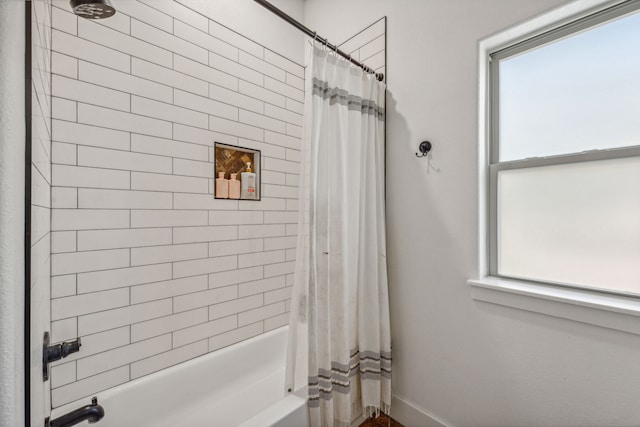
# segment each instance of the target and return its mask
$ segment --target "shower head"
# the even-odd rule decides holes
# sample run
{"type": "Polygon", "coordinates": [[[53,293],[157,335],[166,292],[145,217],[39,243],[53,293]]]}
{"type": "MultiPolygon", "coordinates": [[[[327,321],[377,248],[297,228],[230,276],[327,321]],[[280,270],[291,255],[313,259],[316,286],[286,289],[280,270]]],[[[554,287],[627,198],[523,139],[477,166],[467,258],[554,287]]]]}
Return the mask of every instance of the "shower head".
{"type": "Polygon", "coordinates": [[[70,4],[75,14],[84,18],[91,19],[102,19],[110,17],[114,15],[116,11],[109,0],[70,0],[70,4]]]}

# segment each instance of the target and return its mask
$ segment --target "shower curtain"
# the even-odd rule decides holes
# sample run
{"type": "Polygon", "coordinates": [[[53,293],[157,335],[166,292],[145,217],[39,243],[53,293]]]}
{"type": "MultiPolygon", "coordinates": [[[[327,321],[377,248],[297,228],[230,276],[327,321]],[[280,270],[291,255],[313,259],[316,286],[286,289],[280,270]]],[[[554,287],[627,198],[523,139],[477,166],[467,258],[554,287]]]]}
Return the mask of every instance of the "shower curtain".
{"type": "Polygon", "coordinates": [[[307,70],[307,94],[305,132],[302,151],[297,257],[291,313],[287,383],[288,392],[308,384],[308,401],[311,426],[347,426],[364,412],[367,416],[381,411],[388,412],[391,399],[391,357],[386,255],[384,188],[384,126],[385,84],[330,51],[314,46],[311,63],[307,70]]]}

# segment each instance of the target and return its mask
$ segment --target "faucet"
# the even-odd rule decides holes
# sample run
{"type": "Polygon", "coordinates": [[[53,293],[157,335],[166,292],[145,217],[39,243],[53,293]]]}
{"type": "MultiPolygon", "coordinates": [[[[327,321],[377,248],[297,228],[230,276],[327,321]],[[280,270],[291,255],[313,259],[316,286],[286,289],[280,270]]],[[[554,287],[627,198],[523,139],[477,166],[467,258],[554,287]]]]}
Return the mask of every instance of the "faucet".
{"type": "Polygon", "coordinates": [[[105,412],[102,406],[97,403],[97,397],[93,397],[91,404],[75,410],[50,421],[47,419],[45,423],[45,427],[69,427],[84,421],[88,421],[90,423],[95,423],[104,417],[105,412]]]}

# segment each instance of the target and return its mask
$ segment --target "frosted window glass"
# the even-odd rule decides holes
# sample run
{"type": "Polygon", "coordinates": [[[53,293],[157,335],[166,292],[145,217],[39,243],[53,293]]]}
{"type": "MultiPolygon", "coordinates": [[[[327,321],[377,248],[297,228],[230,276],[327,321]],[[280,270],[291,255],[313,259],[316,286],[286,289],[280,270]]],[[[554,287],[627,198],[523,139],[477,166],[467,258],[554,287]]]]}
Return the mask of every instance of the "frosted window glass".
{"type": "Polygon", "coordinates": [[[633,13],[580,33],[500,61],[499,68],[499,160],[504,161],[581,152],[586,150],[616,148],[640,144],[640,13],[633,13]]]}
{"type": "Polygon", "coordinates": [[[618,159],[500,171],[498,177],[498,274],[505,276],[623,291],[640,294],[640,157],[618,159]]]}

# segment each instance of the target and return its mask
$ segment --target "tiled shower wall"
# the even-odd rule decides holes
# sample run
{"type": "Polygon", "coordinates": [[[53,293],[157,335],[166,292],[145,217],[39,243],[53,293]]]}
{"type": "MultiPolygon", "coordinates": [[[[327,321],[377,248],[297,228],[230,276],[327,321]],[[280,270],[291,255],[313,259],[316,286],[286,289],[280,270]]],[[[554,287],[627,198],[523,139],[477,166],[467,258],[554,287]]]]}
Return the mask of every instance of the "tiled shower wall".
{"type": "Polygon", "coordinates": [[[295,254],[299,158],[304,91],[304,68],[172,0],[113,0],[119,13],[105,21],[89,21],[70,14],[67,0],[53,0],[53,93],[51,313],[53,341],[82,337],[81,351],[54,365],[52,376],[52,406],[56,407],[287,324],[295,254]],[[213,141],[262,150],[262,201],[214,200],[213,141]]]}
{"type": "Polygon", "coordinates": [[[340,49],[348,53],[355,59],[365,64],[377,72],[385,74],[385,82],[386,80],[386,17],[383,17],[370,25],[347,40],[339,45],[340,49]]]}
{"type": "Polygon", "coordinates": [[[49,404],[49,384],[43,382],[42,365],[42,345],[44,332],[49,330],[50,284],[50,262],[51,168],[51,0],[35,0],[28,3],[31,8],[31,105],[32,109],[31,122],[31,260],[30,277],[31,297],[30,305],[31,323],[31,364],[30,368],[31,384],[31,415],[32,425],[40,425],[48,414],[49,404]]]}

